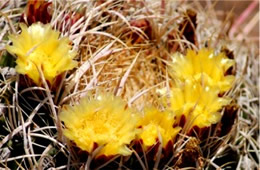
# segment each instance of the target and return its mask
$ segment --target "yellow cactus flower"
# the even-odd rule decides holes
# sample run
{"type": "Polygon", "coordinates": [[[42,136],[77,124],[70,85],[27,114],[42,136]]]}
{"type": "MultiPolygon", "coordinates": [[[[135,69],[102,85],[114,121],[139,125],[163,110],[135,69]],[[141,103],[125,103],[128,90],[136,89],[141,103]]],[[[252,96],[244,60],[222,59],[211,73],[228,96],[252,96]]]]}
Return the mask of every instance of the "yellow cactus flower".
{"type": "Polygon", "coordinates": [[[221,92],[228,91],[231,87],[234,80],[234,76],[230,75],[225,76],[225,72],[235,63],[233,60],[227,58],[224,53],[220,53],[217,55],[215,55],[213,50],[205,49],[200,49],[197,54],[194,50],[188,50],[186,56],[179,53],[175,53],[172,58],[174,62],[170,65],[173,72],[173,77],[182,81],[188,79],[197,81],[201,81],[203,79],[207,81],[210,86],[215,86],[219,88],[221,92]]]}
{"type": "Polygon", "coordinates": [[[131,150],[126,146],[135,138],[136,132],[136,128],[137,118],[131,110],[126,108],[126,103],[124,102],[118,97],[106,94],[98,96],[97,99],[93,99],[85,98],[81,100],[79,104],[74,106],[70,106],[62,110],[59,117],[63,121],[65,125],[64,134],[67,138],[74,142],[81,149],[90,153],[93,151],[95,142],[99,146],[103,146],[97,156],[102,155],[108,156],[119,155],[117,154],[126,156],[131,154],[131,150]]]}
{"type": "Polygon", "coordinates": [[[16,65],[16,71],[21,74],[28,75],[37,85],[41,85],[41,79],[37,67],[42,70],[45,78],[51,85],[56,76],[67,70],[74,68],[78,64],[73,59],[76,53],[71,51],[71,47],[69,44],[69,38],[59,38],[59,32],[52,29],[50,24],[44,25],[40,23],[32,24],[29,28],[24,24],[20,24],[21,30],[22,30],[21,34],[17,34],[11,35],[9,37],[13,44],[9,46],[9,45],[5,48],[11,53],[17,55],[16,65]]]}
{"type": "Polygon", "coordinates": [[[142,140],[145,148],[146,149],[151,146],[156,144],[159,137],[158,135],[160,135],[162,140],[162,146],[165,147],[169,141],[173,140],[181,128],[179,127],[173,128],[173,127],[175,120],[174,114],[173,114],[169,112],[161,112],[155,108],[153,107],[145,110],[144,116],[139,120],[138,127],[142,128],[141,129],[140,133],[138,133],[138,138],[142,140]]]}
{"type": "Polygon", "coordinates": [[[177,87],[172,88],[171,93],[170,101],[171,105],[171,109],[176,115],[178,121],[180,121],[181,116],[184,115],[186,119],[186,124],[190,125],[189,128],[192,128],[193,126],[197,126],[200,128],[207,127],[219,121],[221,117],[221,113],[219,112],[225,105],[229,104],[231,100],[225,97],[218,97],[219,91],[217,88],[211,87],[207,85],[203,86],[199,83],[194,83],[194,81],[187,80],[183,83],[177,84],[177,87]]]}

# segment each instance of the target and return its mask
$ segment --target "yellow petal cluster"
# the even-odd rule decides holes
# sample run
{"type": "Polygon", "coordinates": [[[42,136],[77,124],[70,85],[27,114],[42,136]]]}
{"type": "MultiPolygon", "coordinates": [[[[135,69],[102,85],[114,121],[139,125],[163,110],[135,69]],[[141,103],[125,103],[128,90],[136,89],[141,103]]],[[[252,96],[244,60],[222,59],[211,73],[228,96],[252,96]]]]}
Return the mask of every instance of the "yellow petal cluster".
{"type": "Polygon", "coordinates": [[[171,66],[173,77],[178,79],[184,81],[188,79],[196,81],[201,81],[203,78],[207,82],[209,86],[214,87],[212,86],[217,86],[222,93],[230,89],[232,85],[234,80],[234,76],[230,75],[225,76],[225,72],[232,66],[234,65],[234,60],[228,59],[223,52],[215,55],[213,50],[203,48],[197,52],[191,50],[187,50],[186,56],[179,53],[175,53],[172,58],[173,60],[171,66]]]}
{"type": "Polygon", "coordinates": [[[177,134],[180,130],[180,127],[173,128],[173,127],[175,120],[174,114],[170,112],[162,112],[157,109],[153,107],[145,109],[144,114],[144,115],[140,120],[138,124],[138,126],[141,130],[139,134],[138,133],[138,138],[142,140],[143,144],[146,149],[151,146],[156,144],[160,137],[162,144],[162,146],[165,147],[169,141],[173,140],[177,134]]]}
{"type": "Polygon", "coordinates": [[[175,112],[177,120],[177,122],[180,122],[181,117],[184,116],[186,121],[185,124],[190,130],[193,126],[197,126],[200,128],[206,127],[218,122],[221,117],[221,109],[226,105],[230,103],[230,99],[226,97],[219,97],[219,93],[220,94],[227,91],[232,87],[235,77],[232,75],[224,75],[230,67],[234,65],[234,60],[228,59],[223,52],[216,55],[213,50],[203,48],[197,52],[189,49],[188,48],[186,56],[179,53],[175,53],[172,58],[172,62],[170,66],[170,73],[175,81],[175,83],[171,91],[170,104],[171,102],[171,110],[175,112]]]}
{"type": "Polygon", "coordinates": [[[12,45],[5,47],[9,52],[17,55],[16,65],[16,71],[21,74],[28,75],[37,85],[41,85],[41,79],[37,67],[42,70],[44,76],[47,81],[52,84],[56,76],[67,70],[74,68],[78,63],[72,59],[75,57],[76,53],[71,51],[71,47],[69,44],[69,38],[59,38],[60,32],[52,30],[51,25],[44,25],[40,23],[35,23],[28,28],[25,24],[20,24],[21,29],[21,33],[19,34],[10,35],[9,38],[12,42],[12,45]]]}
{"type": "Polygon", "coordinates": [[[60,115],[60,119],[64,122],[65,125],[64,134],[67,138],[75,142],[78,147],[90,153],[94,150],[94,142],[99,146],[104,146],[97,155],[104,155],[108,156],[120,154],[125,156],[131,154],[131,150],[127,146],[135,137],[136,133],[135,126],[136,128],[137,119],[135,115],[131,110],[126,108],[126,104],[120,98],[110,95],[107,94],[98,96],[96,99],[86,98],[82,99],[78,105],[68,107],[63,109],[60,115]]]}
{"type": "Polygon", "coordinates": [[[217,87],[211,87],[207,85],[203,85],[200,83],[188,80],[184,81],[186,82],[178,83],[171,91],[171,96],[170,100],[171,106],[171,110],[173,110],[177,118],[178,122],[182,115],[184,115],[186,119],[186,123],[190,128],[194,126],[198,126],[200,128],[209,126],[212,124],[216,123],[220,120],[221,116],[220,112],[222,107],[230,103],[230,99],[223,97],[218,97],[219,91],[217,87]]]}

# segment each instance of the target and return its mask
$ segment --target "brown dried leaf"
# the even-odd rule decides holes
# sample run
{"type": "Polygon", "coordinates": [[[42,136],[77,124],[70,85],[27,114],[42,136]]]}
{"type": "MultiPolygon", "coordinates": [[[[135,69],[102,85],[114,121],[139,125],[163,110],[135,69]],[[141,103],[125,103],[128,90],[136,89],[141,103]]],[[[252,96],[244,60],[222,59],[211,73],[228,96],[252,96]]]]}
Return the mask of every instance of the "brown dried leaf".
{"type": "Polygon", "coordinates": [[[182,151],[178,153],[174,159],[175,165],[174,167],[176,168],[193,167],[197,167],[197,165],[201,168],[203,167],[204,163],[204,159],[200,150],[200,145],[199,147],[200,141],[200,140],[194,137],[191,137],[185,146],[185,147],[182,151]]]}

